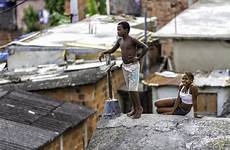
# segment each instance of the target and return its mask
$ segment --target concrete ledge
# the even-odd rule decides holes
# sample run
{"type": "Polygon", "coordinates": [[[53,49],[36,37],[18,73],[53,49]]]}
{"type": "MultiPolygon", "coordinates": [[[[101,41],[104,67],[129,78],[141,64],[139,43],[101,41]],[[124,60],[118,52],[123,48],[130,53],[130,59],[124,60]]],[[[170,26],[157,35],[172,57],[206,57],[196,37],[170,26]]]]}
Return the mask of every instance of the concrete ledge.
{"type": "Polygon", "coordinates": [[[201,119],[186,116],[145,114],[139,119],[131,119],[124,114],[119,117],[112,120],[106,120],[102,119],[99,123],[97,127],[96,131],[88,147],[89,150],[107,150],[105,149],[115,150],[119,149],[126,150],[171,150],[178,149],[176,150],[193,149],[202,149],[202,150],[230,148],[230,119],[226,118],[217,118],[205,117],[201,119]]]}

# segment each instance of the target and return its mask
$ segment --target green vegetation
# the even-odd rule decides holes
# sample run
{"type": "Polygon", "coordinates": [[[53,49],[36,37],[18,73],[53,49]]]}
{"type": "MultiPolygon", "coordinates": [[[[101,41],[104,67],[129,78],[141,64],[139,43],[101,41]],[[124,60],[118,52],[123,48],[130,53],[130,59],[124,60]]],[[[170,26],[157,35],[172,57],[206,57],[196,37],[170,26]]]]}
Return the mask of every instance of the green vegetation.
{"type": "Polygon", "coordinates": [[[36,31],[40,30],[39,20],[39,16],[37,11],[34,10],[32,6],[30,6],[24,10],[24,15],[23,20],[25,23],[27,28],[26,32],[29,32],[36,31]]]}
{"type": "MultiPolygon", "coordinates": [[[[49,24],[47,25],[43,25],[39,23],[39,18],[38,11],[34,10],[32,6],[30,6],[24,10],[24,15],[23,19],[25,23],[27,28],[26,32],[28,32],[37,31],[46,28],[44,27],[55,26],[66,23],[70,23],[70,16],[68,16],[64,15],[65,11],[64,4],[65,6],[65,0],[45,0],[46,6],[45,4],[45,8],[50,12],[49,20],[49,24]]],[[[87,13],[90,17],[91,16],[95,14],[106,14],[106,0],[88,0],[87,3],[87,13]]]]}
{"type": "Polygon", "coordinates": [[[46,6],[46,8],[50,13],[49,26],[55,26],[66,23],[70,23],[70,17],[68,17],[64,15],[65,9],[64,10],[65,1],[63,0],[45,0],[46,6]]]}
{"type": "Polygon", "coordinates": [[[38,11],[34,10],[32,6],[30,6],[24,10],[24,15],[23,20],[25,23],[27,28],[25,32],[31,32],[40,30],[46,28],[46,27],[55,26],[66,23],[70,23],[70,17],[64,15],[65,9],[64,10],[64,5],[65,1],[63,0],[45,0],[46,4],[46,8],[50,13],[49,19],[49,23],[48,25],[44,25],[39,23],[39,15],[38,11]]]}
{"type": "Polygon", "coordinates": [[[90,16],[97,14],[106,14],[106,0],[88,0],[87,3],[87,14],[90,16]]]}
{"type": "Polygon", "coordinates": [[[45,0],[46,5],[46,9],[48,9],[51,14],[55,12],[57,12],[61,14],[64,14],[65,10],[64,9],[65,1],[63,0],[45,0]]]}
{"type": "Polygon", "coordinates": [[[99,0],[99,4],[98,8],[99,14],[106,14],[106,0],[99,0]]]}

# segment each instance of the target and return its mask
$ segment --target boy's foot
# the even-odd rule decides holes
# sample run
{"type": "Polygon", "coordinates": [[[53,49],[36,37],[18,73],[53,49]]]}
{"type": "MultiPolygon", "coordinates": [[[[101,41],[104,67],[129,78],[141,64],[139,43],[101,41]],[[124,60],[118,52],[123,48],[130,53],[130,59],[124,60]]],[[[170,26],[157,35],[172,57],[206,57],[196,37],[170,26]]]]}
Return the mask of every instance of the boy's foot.
{"type": "Polygon", "coordinates": [[[136,119],[140,118],[143,111],[143,108],[141,106],[132,117],[132,119],[136,119]]]}
{"type": "Polygon", "coordinates": [[[130,117],[134,115],[135,113],[134,109],[132,109],[128,114],[127,112],[127,116],[130,117]]]}

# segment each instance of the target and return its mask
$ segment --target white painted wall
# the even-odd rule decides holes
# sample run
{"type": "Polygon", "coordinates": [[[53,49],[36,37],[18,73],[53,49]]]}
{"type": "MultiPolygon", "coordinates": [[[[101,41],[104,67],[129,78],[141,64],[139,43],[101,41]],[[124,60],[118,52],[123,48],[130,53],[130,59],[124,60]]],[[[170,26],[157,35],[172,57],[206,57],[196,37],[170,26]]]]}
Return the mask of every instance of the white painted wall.
{"type": "Polygon", "coordinates": [[[170,97],[177,97],[178,92],[178,88],[173,86],[171,87],[160,87],[156,90],[158,90],[158,99],[160,99],[170,97]]]}
{"type": "Polygon", "coordinates": [[[8,65],[8,69],[11,70],[21,68],[30,67],[34,67],[39,65],[52,64],[63,64],[65,63],[64,58],[64,51],[60,51],[62,50],[58,51],[15,51],[11,56],[10,54],[7,61],[8,65]]]}
{"type": "Polygon", "coordinates": [[[153,103],[152,101],[153,105],[152,103],[153,109],[153,113],[156,113],[156,109],[154,104],[155,102],[156,101],[160,99],[172,97],[177,97],[178,88],[175,86],[164,86],[162,87],[152,87],[152,97],[153,103]]]}
{"type": "Polygon", "coordinates": [[[175,66],[176,71],[180,72],[189,71],[194,72],[200,69],[203,70],[209,71],[217,69],[229,69],[230,67],[230,62],[229,64],[230,56],[230,43],[229,43],[222,41],[214,41],[194,40],[175,40],[173,43],[173,55],[175,66]]]}

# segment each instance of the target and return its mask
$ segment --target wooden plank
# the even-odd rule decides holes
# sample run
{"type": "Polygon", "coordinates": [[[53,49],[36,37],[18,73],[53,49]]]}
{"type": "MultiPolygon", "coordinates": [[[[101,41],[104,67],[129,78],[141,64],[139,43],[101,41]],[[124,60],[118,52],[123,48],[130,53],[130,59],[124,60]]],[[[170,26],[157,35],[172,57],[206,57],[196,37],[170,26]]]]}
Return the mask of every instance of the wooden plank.
{"type": "Polygon", "coordinates": [[[209,94],[208,97],[206,105],[207,103],[207,112],[209,112],[216,113],[217,111],[217,98],[216,94],[209,94]]]}
{"type": "Polygon", "coordinates": [[[199,114],[212,115],[216,115],[217,113],[217,94],[215,93],[202,93],[198,95],[197,108],[197,112],[199,112],[199,114]]]}
{"type": "Polygon", "coordinates": [[[206,112],[206,100],[205,99],[206,95],[204,94],[199,94],[197,100],[197,111],[200,112],[206,112]]]}

